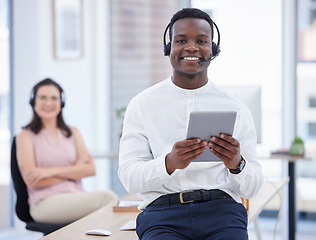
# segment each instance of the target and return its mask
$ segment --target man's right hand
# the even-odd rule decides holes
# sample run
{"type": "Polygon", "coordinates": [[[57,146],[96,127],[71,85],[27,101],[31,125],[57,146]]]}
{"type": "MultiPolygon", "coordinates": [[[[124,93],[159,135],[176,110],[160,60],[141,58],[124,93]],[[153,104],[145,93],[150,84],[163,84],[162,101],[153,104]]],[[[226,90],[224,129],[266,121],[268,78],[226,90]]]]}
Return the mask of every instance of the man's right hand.
{"type": "Polygon", "coordinates": [[[207,143],[206,141],[201,141],[201,139],[197,138],[194,139],[184,140],[175,143],[173,147],[171,152],[166,155],[166,169],[169,175],[173,173],[176,169],[183,169],[187,167],[191,162],[199,156],[208,148],[207,143]]]}

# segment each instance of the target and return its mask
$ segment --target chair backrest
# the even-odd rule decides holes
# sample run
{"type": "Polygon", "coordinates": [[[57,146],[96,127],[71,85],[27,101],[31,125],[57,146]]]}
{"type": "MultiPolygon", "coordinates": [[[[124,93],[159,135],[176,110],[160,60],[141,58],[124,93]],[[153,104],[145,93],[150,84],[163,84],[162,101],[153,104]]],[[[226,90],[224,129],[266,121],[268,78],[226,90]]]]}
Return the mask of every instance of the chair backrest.
{"type": "Polygon", "coordinates": [[[16,206],[15,208],[18,218],[24,222],[28,222],[33,220],[29,212],[28,196],[27,187],[21,175],[17,160],[16,147],[16,138],[14,137],[12,142],[11,151],[11,162],[10,166],[11,170],[11,175],[13,182],[14,187],[16,194],[16,206]]]}
{"type": "Polygon", "coordinates": [[[65,226],[64,224],[60,225],[61,224],[54,224],[38,222],[34,221],[30,214],[29,210],[28,197],[27,187],[21,175],[20,170],[18,164],[16,150],[16,138],[14,137],[12,142],[11,151],[11,165],[10,163],[11,171],[11,175],[13,182],[14,187],[16,194],[16,204],[15,208],[16,210],[16,214],[20,220],[26,223],[26,229],[34,231],[43,232],[44,236],[65,226]]]}

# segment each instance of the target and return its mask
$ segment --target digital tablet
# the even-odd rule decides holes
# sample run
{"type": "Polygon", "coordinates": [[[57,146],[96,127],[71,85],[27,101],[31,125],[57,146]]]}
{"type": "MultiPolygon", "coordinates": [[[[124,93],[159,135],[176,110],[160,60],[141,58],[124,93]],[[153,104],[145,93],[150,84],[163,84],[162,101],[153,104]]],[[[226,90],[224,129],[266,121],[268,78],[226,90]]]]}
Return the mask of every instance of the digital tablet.
{"type": "MultiPolygon", "coordinates": [[[[221,133],[224,133],[232,136],[233,132],[237,113],[234,111],[202,111],[200,112],[192,112],[190,115],[187,133],[187,139],[198,138],[202,140],[210,141],[212,136],[217,136],[218,138],[221,133]]],[[[193,161],[197,162],[220,161],[222,160],[212,153],[208,147],[203,154],[193,161]]]]}

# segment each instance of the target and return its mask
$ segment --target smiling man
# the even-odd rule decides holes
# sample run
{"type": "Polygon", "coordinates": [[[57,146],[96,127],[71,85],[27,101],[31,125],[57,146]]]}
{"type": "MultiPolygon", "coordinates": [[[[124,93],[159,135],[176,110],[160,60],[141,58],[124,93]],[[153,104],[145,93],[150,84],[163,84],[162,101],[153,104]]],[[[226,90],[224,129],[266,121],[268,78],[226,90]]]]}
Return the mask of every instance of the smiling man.
{"type": "Polygon", "coordinates": [[[123,131],[120,146],[119,169],[118,174],[125,188],[131,193],[136,193],[144,201],[140,206],[141,212],[138,217],[136,231],[140,239],[210,239],[214,240],[225,239],[232,239],[241,240],[248,239],[247,224],[247,213],[239,197],[252,198],[261,187],[263,179],[261,167],[257,160],[256,147],[256,134],[251,114],[246,105],[228,94],[212,83],[207,74],[207,70],[211,62],[219,53],[219,42],[213,43],[214,25],[219,35],[218,28],[207,13],[197,9],[187,8],[176,13],[172,18],[166,29],[165,36],[168,29],[170,41],[167,45],[164,38],[164,55],[169,56],[173,71],[172,76],[162,82],[151,87],[134,97],[128,107],[125,115],[123,131]],[[236,111],[237,115],[233,137],[222,133],[219,138],[213,136],[210,142],[198,138],[192,139],[186,139],[186,134],[190,113],[196,111],[236,111]],[[193,162],[205,151],[211,151],[222,161],[212,162],[193,162]]]}

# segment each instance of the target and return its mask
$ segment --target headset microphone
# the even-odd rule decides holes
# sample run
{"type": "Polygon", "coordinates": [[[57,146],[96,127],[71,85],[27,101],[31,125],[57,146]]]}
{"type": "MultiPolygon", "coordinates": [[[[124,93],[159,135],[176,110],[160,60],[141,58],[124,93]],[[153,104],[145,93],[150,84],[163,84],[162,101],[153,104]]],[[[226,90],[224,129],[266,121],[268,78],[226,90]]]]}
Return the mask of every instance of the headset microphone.
{"type": "MultiPolygon", "coordinates": [[[[216,43],[212,42],[212,52],[213,54],[210,59],[203,61],[199,62],[197,62],[201,65],[211,61],[218,56],[221,50],[219,46],[219,41],[218,44],[214,44],[216,43]]],[[[215,24],[214,22],[214,24],[216,27],[217,29],[217,26],[215,24]]]]}
{"type": "Polygon", "coordinates": [[[203,64],[204,64],[213,60],[215,58],[211,57],[213,58],[207,60],[198,62],[198,64],[202,65],[203,64]]]}

